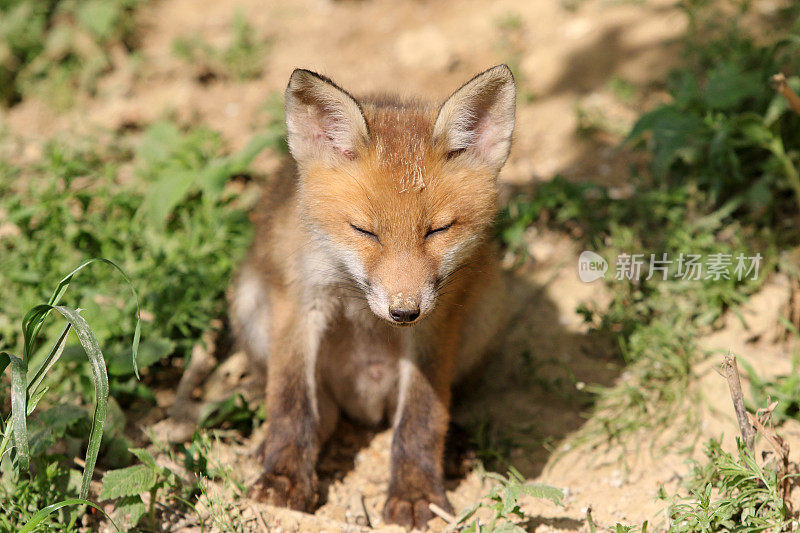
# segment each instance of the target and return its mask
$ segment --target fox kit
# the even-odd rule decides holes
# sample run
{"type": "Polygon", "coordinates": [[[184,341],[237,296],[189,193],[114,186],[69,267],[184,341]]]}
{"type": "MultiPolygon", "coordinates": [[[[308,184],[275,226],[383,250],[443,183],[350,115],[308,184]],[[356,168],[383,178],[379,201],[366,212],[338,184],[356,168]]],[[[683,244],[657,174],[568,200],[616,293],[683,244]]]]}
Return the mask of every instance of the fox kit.
{"type": "Polygon", "coordinates": [[[308,511],[317,502],[315,465],[321,446],[336,427],[340,413],[366,424],[392,423],[391,474],[383,520],[423,529],[431,516],[430,502],[451,511],[443,486],[443,446],[447,429],[451,384],[477,363],[504,320],[503,282],[488,234],[496,208],[496,178],[509,153],[515,118],[515,85],[510,69],[502,64],[475,76],[439,106],[387,96],[355,98],[325,77],[300,68],[292,73],[285,95],[288,144],[297,168],[293,175],[275,181],[254,215],[256,234],[249,256],[240,269],[231,290],[231,317],[237,339],[253,359],[267,363],[267,427],[262,447],[264,472],[250,491],[255,498],[308,511]]]}

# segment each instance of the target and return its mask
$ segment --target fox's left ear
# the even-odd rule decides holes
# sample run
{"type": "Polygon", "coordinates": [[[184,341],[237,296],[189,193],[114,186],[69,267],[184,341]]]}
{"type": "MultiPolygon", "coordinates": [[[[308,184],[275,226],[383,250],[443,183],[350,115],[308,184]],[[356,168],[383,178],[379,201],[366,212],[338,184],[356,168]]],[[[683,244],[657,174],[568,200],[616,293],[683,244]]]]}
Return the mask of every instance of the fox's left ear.
{"type": "Polygon", "coordinates": [[[454,156],[468,156],[487,166],[494,172],[499,172],[509,153],[515,121],[515,100],[516,92],[513,75],[505,64],[494,67],[478,75],[452,94],[441,107],[434,126],[434,138],[445,143],[448,152],[454,156]]]}
{"type": "Polygon", "coordinates": [[[291,76],[285,94],[285,111],[290,151],[297,162],[301,165],[314,161],[326,161],[334,164],[343,158],[352,160],[361,146],[369,142],[369,134],[367,124],[360,106],[352,96],[325,77],[304,69],[295,69],[291,76]]]}

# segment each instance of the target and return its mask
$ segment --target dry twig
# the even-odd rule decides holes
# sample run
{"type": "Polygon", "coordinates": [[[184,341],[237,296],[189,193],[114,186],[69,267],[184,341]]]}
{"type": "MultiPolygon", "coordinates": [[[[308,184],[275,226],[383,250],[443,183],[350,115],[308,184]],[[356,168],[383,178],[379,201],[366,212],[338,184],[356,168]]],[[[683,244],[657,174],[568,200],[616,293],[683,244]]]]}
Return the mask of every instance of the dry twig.
{"type": "Polygon", "coordinates": [[[788,474],[790,473],[789,451],[789,446],[782,438],[765,427],[758,417],[748,413],[748,416],[751,423],[770,445],[776,453],[779,466],[778,473],[778,479],[781,480],[780,489],[781,496],[788,508],[791,508],[789,499],[791,478],[788,474]]]}
{"type": "Polygon", "coordinates": [[[260,526],[263,532],[264,533],[269,533],[269,530],[260,511],[251,506],[251,511],[253,511],[260,526]]]}
{"type": "Polygon", "coordinates": [[[785,76],[782,72],[774,75],[772,79],[775,84],[777,91],[785,97],[788,102],[790,107],[795,113],[800,114],[800,98],[788,84],[785,76]]]}
{"type": "Polygon", "coordinates": [[[372,528],[373,527],[368,510],[367,509],[364,495],[362,493],[360,496],[360,501],[364,517],[366,518],[366,526],[370,528],[372,528]]]}
{"type": "Polygon", "coordinates": [[[738,423],[743,440],[750,451],[754,453],[754,445],[755,431],[753,426],[748,419],[748,414],[745,407],[739,374],[735,356],[730,353],[724,356],[722,365],[729,387],[732,400],[736,414],[738,423]]]}
{"type": "Polygon", "coordinates": [[[738,368],[735,356],[730,353],[723,358],[723,365],[724,374],[727,379],[739,426],[743,440],[750,451],[754,453],[754,441],[757,430],[776,453],[778,468],[778,477],[781,481],[780,486],[781,496],[788,508],[792,508],[789,498],[791,489],[792,478],[789,474],[793,466],[789,460],[789,446],[782,438],[767,428],[772,413],[778,402],[771,403],[766,409],[759,410],[760,417],[747,412],[744,405],[738,368]]]}
{"type": "Polygon", "coordinates": [[[448,525],[453,525],[455,522],[455,517],[449,513],[439,506],[434,503],[429,503],[429,507],[432,512],[447,522],[448,525]]]}

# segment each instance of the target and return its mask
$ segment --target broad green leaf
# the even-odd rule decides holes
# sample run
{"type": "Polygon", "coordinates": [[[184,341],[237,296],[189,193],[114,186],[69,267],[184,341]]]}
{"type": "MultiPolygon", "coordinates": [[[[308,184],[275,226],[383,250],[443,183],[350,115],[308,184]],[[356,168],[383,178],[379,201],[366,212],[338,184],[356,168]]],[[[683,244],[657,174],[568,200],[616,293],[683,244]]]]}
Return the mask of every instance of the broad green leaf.
{"type": "Polygon", "coordinates": [[[665,105],[643,115],[637,122],[625,141],[639,140],[645,132],[650,132],[653,152],[652,168],[655,174],[660,177],[664,177],[669,169],[676,160],[682,159],[689,162],[693,159],[694,153],[706,132],[706,128],[702,120],[696,116],[681,110],[674,106],[665,105]]]}
{"type": "Polygon", "coordinates": [[[563,491],[557,488],[545,484],[535,483],[528,483],[521,485],[521,489],[524,494],[539,499],[546,499],[551,501],[556,504],[560,504],[563,499],[563,491]]]}
{"type": "Polygon", "coordinates": [[[184,199],[197,180],[196,172],[187,170],[183,171],[174,170],[161,176],[158,182],[151,185],[137,213],[137,217],[157,227],[163,226],[175,207],[180,201],[184,199]]]}
{"type": "Polygon", "coordinates": [[[77,14],[79,23],[98,37],[103,40],[111,38],[113,35],[122,4],[103,0],[89,0],[78,5],[77,14]]]}
{"type": "Polygon", "coordinates": [[[734,108],[746,100],[757,96],[766,87],[766,83],[760,77],[759,73],[743,71],[742,67],[736,63],[723,63],[718,65],[710,72],[703,96],[706,103],[710,108],[725,110],[734,108]]]}
{"type": "Polygon", "coordinates": [[[157,467],[154,456],[148,450],[141,448],[133,448],[129,451],[140,460],[144,464],[152,469],[156,469],[157,467]]]}
{"type": "Polygon", "coordinates": [[[148,491],[154,487],[158,482],[158,474],[150,467],[144,464],[107,471],[103,477],[102,486],[100,494],[100,500],[105,501],[123,497],[136,496],[148,491]]]}
{"type": "Polygon", "coordinates": [[[123,527],[127,527],[129,529],[133,529],[147,512],[147,507],[143,502],[140,496],[136,496],[126,497],[121,499],[116,503],[113,514],[123,527]]]}
{"type": "Polygon", "coordinates": [[[41,412],[38,417],[38,422],[43,425],[55,431],[61,437],[69,427],[79,421],[87,418],[87,411],[82,407],[75,405],[58,405],[41,412]]]}
{"type": "Polygon", "coordinates": [[[225,184],[231,177],[246,171],[254,159],[267,147],[274,142],[274,135],[269,133],[254,136],[242,150],[230,156],[212,161],[198,177],[198,183],[204,193],[212,199],[217,198],[223,189],[225,184]]]}
{"type": "Polygon", "coordinates": [[[159,165],[169,160],[180,143],[181,135],[180,131],[174,123],[164,121],[160,121],[149,126],[145,132],[142,140],[136,150],[137,157],[143,160],[143,162],[150,166],[159,165]]]}

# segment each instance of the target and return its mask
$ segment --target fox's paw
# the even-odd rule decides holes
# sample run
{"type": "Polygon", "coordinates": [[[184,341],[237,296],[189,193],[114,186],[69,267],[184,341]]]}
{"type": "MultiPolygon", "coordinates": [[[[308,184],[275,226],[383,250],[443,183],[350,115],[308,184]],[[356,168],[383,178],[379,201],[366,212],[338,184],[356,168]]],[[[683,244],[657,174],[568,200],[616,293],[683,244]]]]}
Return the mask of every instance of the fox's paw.
{"type": "Polygon", "coordinates": [[[443,493],[430,497],[421,495],[417,492],[416,496],[410,494],[404,495],[398,494],[389,496],[385,505],[383,516],[386,523],[394,523],[409,529],[427,530],[427,522],[434,517],[434,513],[430,510],[430,503],[434,503],[449,513],[453,512],[452,507],[443,493]]]}
{"type": "Polygon", "coordinates": [[[250,498],[277,506],[285,507],[304,512],[310,512],[313,508],[317,501],[317,480],[315,474],[285,473],[286,474],[265,471],[249,489],[248,494],[250,498]]]}

